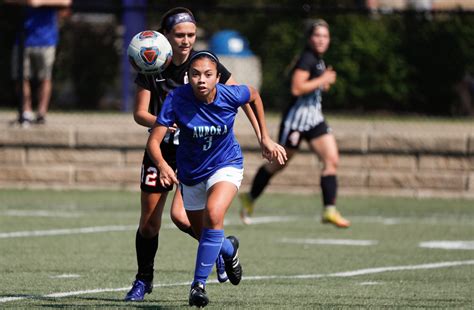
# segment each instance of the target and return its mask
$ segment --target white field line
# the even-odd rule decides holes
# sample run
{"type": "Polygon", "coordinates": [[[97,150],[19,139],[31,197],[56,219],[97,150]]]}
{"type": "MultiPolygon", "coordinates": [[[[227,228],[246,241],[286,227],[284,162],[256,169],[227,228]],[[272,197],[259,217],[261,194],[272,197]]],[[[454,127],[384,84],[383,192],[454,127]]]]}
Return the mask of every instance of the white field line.
{"type": "Polygon", "coordinates": [[[352,223],[377,223],[387,225],[398,225],[409,224],[413,223],[427,225],[458,225],[456,226],[465,225],[473,225],[474,221],[473,222],[472,218],[467,217],[460,219],[455,217],[451,217],[433,216],[424,218],[408,217],[393,217],[371,216],[354,216],[349,217],[352,223]]]}
{"type": "Polygon", "coordinates": [[[76,218],[81,216],[81,214],[80,213],[68,212],[61,211],[61,212],[56,211],[44,210],[6,210],[8,211],[0,212],[0,215],[4,216],[27,217],[47,217],[70,218],[76,218]]]}
{"type": "MultiPolygon", "coordinates": [[[[105,226],[87,227],[68,229],[37,230],[33,231],[0,232],[0,239],[10,238],[27,237],[37,237],[48,236],[67,235],[77,234],[98,233],[108,232],[129,231],[134,231],[139,227],[136,225],[130,225],[120,226],[116,225],[114,226],[105,226]]],[[[294,217],[284,217],[276,216],[274,217],[266,217],[256,218],[258,223],[260,224],[276,222],[286,222],[298,219],[294,217]]],[[[166,224],[162,225],[162,229],[172,229],[176,228],[174,224],[166,224]]],[[[225,221],[225,225],[241,225],[239,221],[225,221]]]]}
{"type": "Polygon", "coordinates": [[[60,229],[44,230],[26,231],[8,232],[4,233],[0,233],[0,239],[5,238],[31,237],[51,236],[64,235],[80,234],[95,233],[109,232],[124,231],[136,230],[138,225],[129,225],[127,226],[108,226],[90,227],[86,227],[70,229],[60,229]]]}
{"type": "Polygon", "coordinates": [[[371,240],[364,240],[342,239],[296,239],[284,238],[279,241],[283,243],[297,244],[301,244],[322,245],[339,245],[360,246],[367,246],[376,245],[379,241],[371,240]]]}
{"type": "MultiPolygon", "coordinates": [[[[435,269],[459,266],[474,265],[474,260],[469,260],[465,261],[454,261],[415,265],[397,266],[393,266],[374,268],[361,269],[357,270],[342,272],[326,274],[286,275],[255,276],[243,277],[242,280],[247,281],[272,280],[279,279],[313,279],[337,277],[349,277],[395,271],[418,270],[435,269]]],[[[127,286],[128,287],[116,288],[109,288],[85,290],[77,291],[54,293],[41,296],[13,296],[0,298],[0,303],[27,299],[58,298],[88,294],[128,291],[131,287],[127,286]]],[[[176,282],[178,283],[159,284],[155,284],[154,287],[164,287],[185,286],[190,285],[190,282],[176,282]]],[[[217,283],[217,280],[212,280],[207,283],[217,283]]]]}
{"type": "Polygon", "coordinates": [[[358,285],[365,286],[378,285],[382,284],[382,282],[372,281],[368,281],[366,282],[362,282],[358,283],[358,285]]]}
{"type": "Polygon", "coordinates": [[[423,248],[433,248],[437,249],[456,250],[474,250],[474,241],[448,241],[444,240],[446,241],[431,241],[423,242],[419,243],[419,246],[423,248]]]}
{"type": "Polygon", "coordinates": [[[77,274],[63,274],[59,275],[49,276],[49,278],[56,279],[74,278],[78,278],[81,276],[77,274]]]}
{"type": "MultiPolygon", "coordinates": [[[[47,236],[66,235],[90,233],[95,233],[121,231],[125,231],[136,230],[138,226],[132,225],[126,226],[108,226],[88,227],[69,229],[40,230],[34,231],[0,232],[0,239],[23,237],[36,237],[47,236]]],[[[442,224],[471,225],[473,221],[458,222],[460,221],[451,221],[439,219],[418,219],[402,218],[398,219],[392,218],[386,218],[375,216],[370,216],[366,217],[362,216],[356,216],[350,219],[354,224],[359,223],[381,223],[387,225],[412,223],[438,225],[442,224]]],[[[275,223],[288,222],[300,220],[304,218],[293,216],[268,216],[264,217],[258,217],[252,218],[252,225],[260,224],[275,223]]],[[[225,220],[225,225],[242,225],[239,219],[232,219],[230,220],[225,220]]],[[[162,225],[162,229],[168,229],[175,228],[173,224],[162,225]]]]}
{"type": "MultiPolygon", "coordinates": [[[[40,230],[34,231],[0,232],[0,239],[8,238],[27,237],[38,237],[47,236],[66,235],[92,233],[111,232],[137,230],[137,225],[128,225],[126,226],[108,226],[88,227],[69,229],[40,230]]],[[[387,225],[412,223],[412,222],[436,225],[443,224],[468,224],[473,222],[466,221],[462,223],[453,221],[452,222],[435,218],[422,220],[418,219],[404,218],[385,218],[377,216],[356,216],[351,219],[353,223],[379,223],[387,225]]],[[[288,222],[302,220],[302,217],[292,216],[266,216],[252,218],[252,224],[255,225],[259,224],[276,223],[288,222]]],[[[242,225],[239,219],[230,219],[225,221],[225,225],[233,226],[238,225],[242,225]]],[[[167,224],[162,226],[163,229],[173,229],[176,227],[172,224],[167,224]]]]}

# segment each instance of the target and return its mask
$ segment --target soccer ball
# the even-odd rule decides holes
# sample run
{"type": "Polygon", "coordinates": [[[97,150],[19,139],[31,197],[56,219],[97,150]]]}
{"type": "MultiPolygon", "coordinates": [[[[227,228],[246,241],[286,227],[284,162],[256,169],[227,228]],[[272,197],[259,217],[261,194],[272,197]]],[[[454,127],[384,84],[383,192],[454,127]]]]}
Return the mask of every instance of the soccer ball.
{"type": "Polygon", "coordinates": [[[135,35],[128,46],[127,53],[131,64],[138,73],[147,74],[155,74],[164,71],[171,61],[172,57],[172,48],[166,37],[162,34],[156,31],[150,30],[143,31],[135,35]]]}

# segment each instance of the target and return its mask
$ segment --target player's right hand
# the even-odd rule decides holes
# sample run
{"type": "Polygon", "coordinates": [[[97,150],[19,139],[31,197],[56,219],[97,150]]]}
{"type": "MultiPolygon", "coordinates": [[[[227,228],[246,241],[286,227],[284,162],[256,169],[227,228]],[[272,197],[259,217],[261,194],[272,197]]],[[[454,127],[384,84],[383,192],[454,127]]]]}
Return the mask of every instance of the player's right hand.
{"type": "Polygon", "coordinates": [[[160,165],[159,164],[158,168],[160,172],[160,176],[159,181],[160,179],[160,184],[164,187],[168,187],[172,185],[174,182],[174,184],[178,184],[179,182],[176,176],[175,171],[166,163],[164,163],[160,165]]]}
{"type": "Polygon", "coordinates": [[[324,83],[325,87],[330,88],[328,87],[336,82],[337,74],[332,67],[333,66],[328,66],[328,68],[323,72],[322,77],[324,79],[324,83]]]}

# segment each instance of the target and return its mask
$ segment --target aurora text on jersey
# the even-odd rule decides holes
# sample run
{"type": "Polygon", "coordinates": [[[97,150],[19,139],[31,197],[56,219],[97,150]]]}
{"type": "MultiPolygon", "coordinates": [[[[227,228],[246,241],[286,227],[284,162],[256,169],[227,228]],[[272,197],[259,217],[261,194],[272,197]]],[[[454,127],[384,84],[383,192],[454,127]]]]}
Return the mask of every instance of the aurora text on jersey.
{"type": "Polygon", "coordinates": [[[229,167],[243,168],[243,156],[239,145],[233,133],[233,125],[238,108],[249,101],[250,93],[247,86],[229,86],[221,84],[216,84],[217,92],[214,102],[208,104],[196,99],[190,85],[185,85],[174,90],[167,96],[157,122],[165,126],[169,127],[176,123],[181,131],[177,153],[178,179],[186,185],[194,185],[206,179],[220,168],[229,167]]]}
{"type": "MultiPolygon", "coordinates": [[[[223,135],[227,134],[228,130],[227,129],[227,125],[224,125],[222,129],[220,125],[215,125],[217,126],[195,126],[193,132],[193,138],[199,138],[217,135],[223,135]]],[[[208,151],[211,145],[212,144],[207,144],[203,146],[203,151],[208,151]]],[[[212,141],[212,137],[207,140],[212,141]]]]}

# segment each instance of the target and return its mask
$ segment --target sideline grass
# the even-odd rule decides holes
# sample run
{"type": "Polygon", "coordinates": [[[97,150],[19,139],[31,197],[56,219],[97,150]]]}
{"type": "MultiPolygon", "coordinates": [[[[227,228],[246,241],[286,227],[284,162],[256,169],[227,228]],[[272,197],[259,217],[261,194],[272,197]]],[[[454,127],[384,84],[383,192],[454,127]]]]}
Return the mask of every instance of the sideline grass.
{"type": "MultiPolygon", "coordinates": [[[[253,308],[258,309],[361,308],[443,308],[472,309],[474,268],[472,264],[421,269],[420,265],[445,262],[474,262],[474,249],[447,250],[419,247],[419,243],[433,240],[474,242],[474,209],[470,200],[423,200],[400,198],[339,198],[342,212],[354,223],[351,228],[344,230],[321,224],[319,220],[320,200],[318,196],[284,195],[267,195],[259,200],[255,216],[276,220],[265,224],[242,226],[238,220],[238,202],[235,201],[227,217],[226,233],[238,236],[242,242],[240,252],[245,278],[237,288],[229,284],[209,284],[207,289],[211,302],[208,309],[232,309],[253,308]],[[311,244],[310,241],[333,240],[375,240],[375,245],[362,246],[327,244],[311,244]],[[359,271],[360,275],[341,277],[337,272],[359,271]],[[384,269],[371,273],[362,269],[395,267],[400,270],[384,269]]],[[[134,236],[139,214],[138,193],[105,191],[98,192],[60,191],[11,191],[1,190],[0,195],[0,237],[0,304],[0,308],[95,308],[108,309],[143,308],[158,309],[187,308],[188,282],[192,279],[196,242],[173,227],[166,213],[156,262],[155,285],[166,285],[155,289],[143,303],[127,304],[121,301],[135,274],[134,236]],[[123,227],[123,231],[115,231],[63,234],[35,237],[8,237],[8,233],[23,231],[46,231],[54,229],[76,229],[85,227],[123,227]],[[71,292],[70,296],[48,296],[49,294],[71,292]],[[99,290],[79,295],[78,291],[99,290]],[[2,302],[9,297],[22,299],[2,302]]],[[[210,279],[216,279],[214,271],[210,279]]]]}

